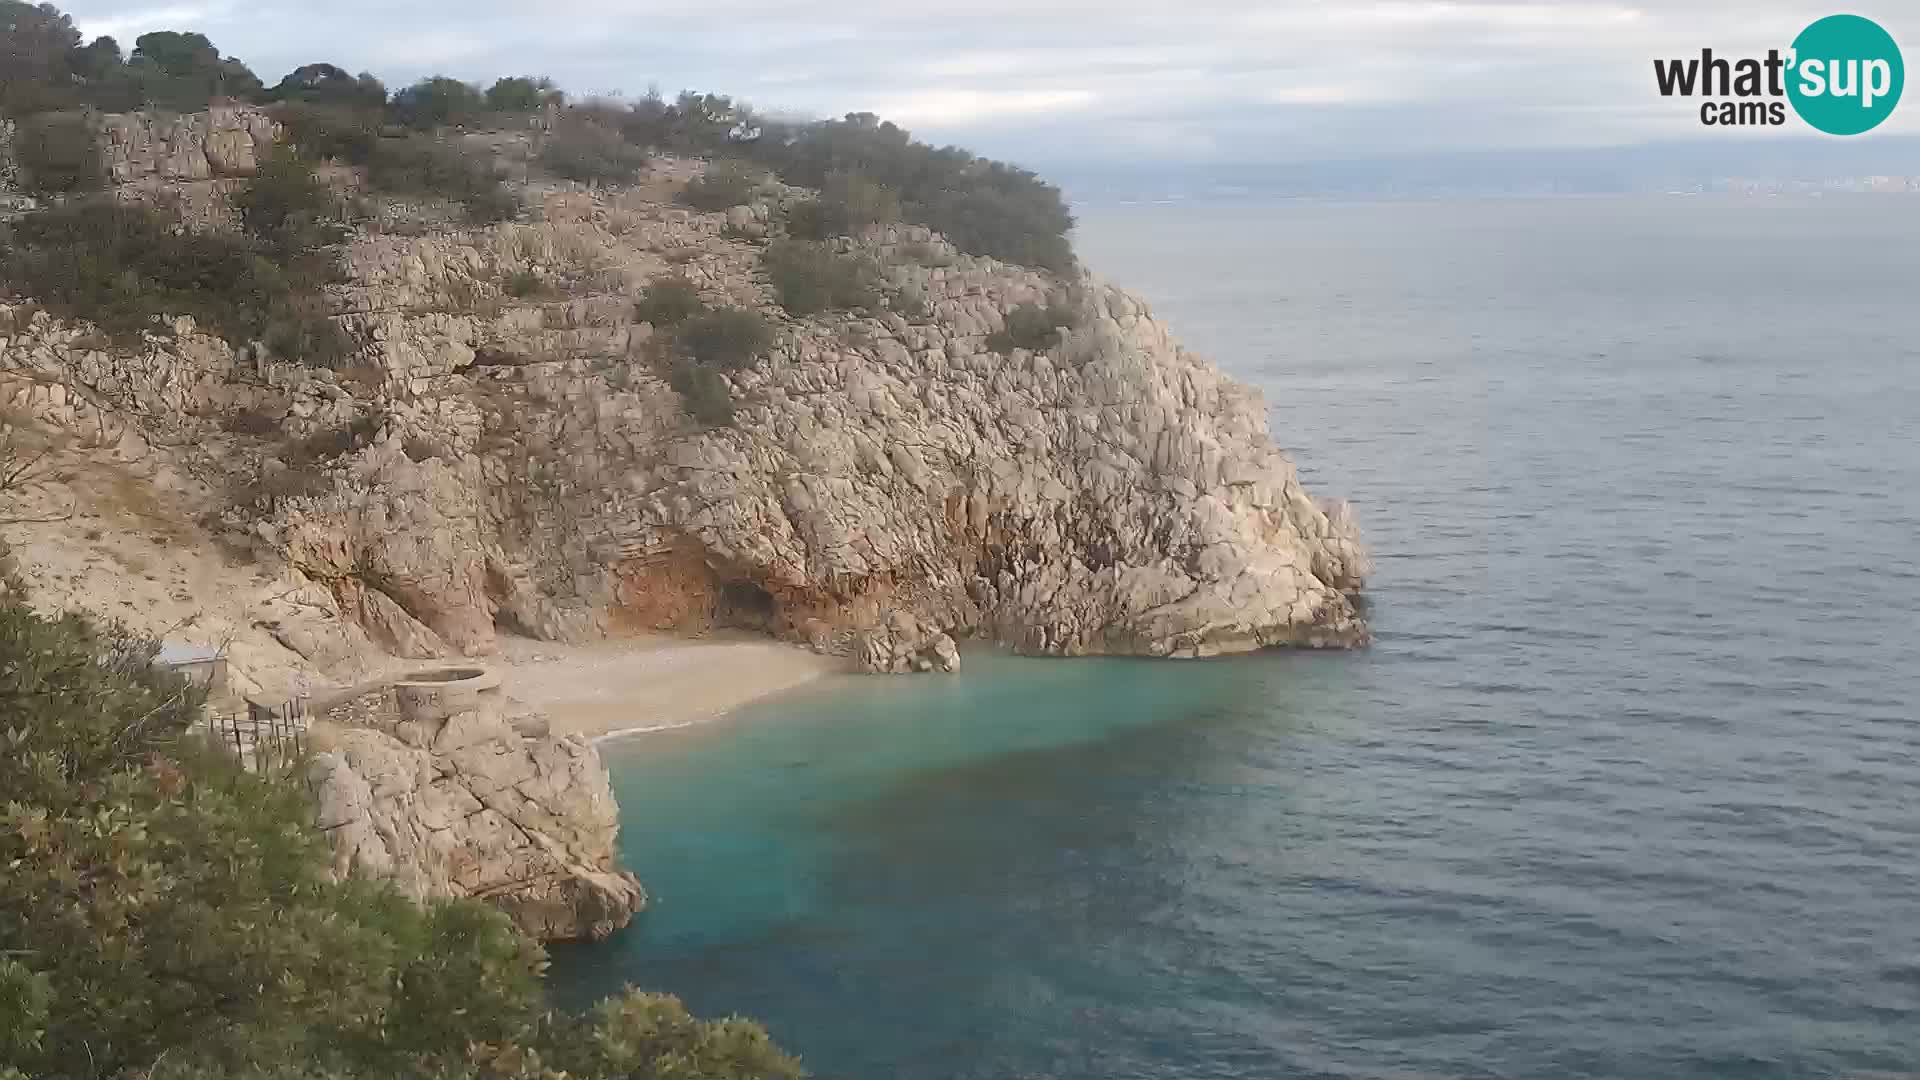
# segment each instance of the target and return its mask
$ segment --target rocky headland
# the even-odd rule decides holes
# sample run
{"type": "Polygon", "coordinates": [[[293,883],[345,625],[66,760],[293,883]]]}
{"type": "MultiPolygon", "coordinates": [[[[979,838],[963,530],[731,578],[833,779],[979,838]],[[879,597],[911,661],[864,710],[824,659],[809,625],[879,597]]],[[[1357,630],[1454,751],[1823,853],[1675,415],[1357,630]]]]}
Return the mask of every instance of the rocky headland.
{"type": "MultiPolygon", "coordinates": [[[[171,637],[224,647],[237,689],[263,698],[327,691],[454,657],[494,657],[506,635],[566,643],[732,627],[768,634],[875,672],[955,671],[960,640],[983,639],[1035,654],[1197,657],[1276,646],[1353,647],[1368,639],[1353,599],[1370,567],[1350,512],[1310,497],[1270,436],[1262,397],[1179,345],[1140,299],[1089,275],[1044,272],[965,253],[921,225],[874,224],[832,244],[878,268],[888,305],[795,317],[782,310],[760,256],[806,191],[766,180],[739,206],[705,213],[675,203],[673,195],[707,168],[700,160],[661,158],[632,185],[586,186],[542,174],[538,128],[466,136],[511,176],[526,210],[499,225],[461,226],[440,205],[387,201],[348,238],[332,316],[356,345],[352,362],[327,370],[179,319],[130,345],[20,299],[0,301],[0,407],[63,455],[61,482],[34,497],[71,510],[6,530],[20,563],[54,580],[48,595],[171,637]],[[704,303],[762,312],[775,337],[754,363],[726,373],[731,423],[697,421],[659,363],[663,332],[635,309],[651,284],[668,274],[692,283],[704,303]],[[1071,314],[1047,341],[1019,348],[996,336],[1029,304],[1071,314]]],[[[514,727],[491,705],[459,723],[348,726],[315,762],[312,786],[341,871],[391,878],[416,895],[485,895],[541,936],[601,936],[644,902],[636,882],[610,869],[616,819],[603,765],[579,738],[514,727]]],[[[231,226],[225,198],[272,154],[281,131],[260,111],[233,106],[186,118],[110,117],[102,123],[117,198],[171,202],[195,229],[231,226]]],[[[348,197],[366,197],[354,169],[323,171],[348,197]]]]}

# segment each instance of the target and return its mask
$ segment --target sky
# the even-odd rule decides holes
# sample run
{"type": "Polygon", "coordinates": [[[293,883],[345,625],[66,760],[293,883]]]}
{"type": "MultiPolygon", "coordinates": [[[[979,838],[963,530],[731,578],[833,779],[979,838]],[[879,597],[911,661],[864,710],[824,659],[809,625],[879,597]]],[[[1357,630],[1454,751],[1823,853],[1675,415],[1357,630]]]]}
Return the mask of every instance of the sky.
{"type": "MultiPolygon", "coordinates": [[[[322,61],[373,72],[394,88],[433,73],[482,82],[506,74],[548,74],[573,93],[626,94],[693,88],[731,94],[767,111],[826,117],[864,109],[897,121],[922,138],[1036,165],[1306,161],[1466,150],[1611,146],[1662,140],[1806,135],[1806,127],[1717,133],[1701,126],[1694,106],[1654,91],[1652,59],[1696,55],[1703,46],[1736,58],[1785,48],[1807,23],[1842,10],[1875,18],[1920,61],[1920,1],[1871,0],[1842,7],[1781,0],[1275,0],[1266,3],[1004,0],[918,5],[909,0],[629,2],[588,0],[74,0],[62,5],[87,35],[112,34],[126,46],[148,29],[199,30],[270,83],[299,64],[322,61]]],[[[1920,134],[1920,91],[1874,134],[1920,134]]]]}

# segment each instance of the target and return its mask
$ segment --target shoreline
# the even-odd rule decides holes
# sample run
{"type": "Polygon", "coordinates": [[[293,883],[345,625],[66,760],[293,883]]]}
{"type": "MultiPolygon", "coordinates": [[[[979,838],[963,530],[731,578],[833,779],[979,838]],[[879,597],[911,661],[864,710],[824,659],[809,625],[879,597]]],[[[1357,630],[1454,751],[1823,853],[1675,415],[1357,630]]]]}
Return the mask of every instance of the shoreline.
{"type": "Polygon", "coordinates": [[[597,744],[613,739],[689,727],[718,718],[738,708],[851,669],[843,658],[818,655],[802,647],[760,636],[728,633],[693,639],[651,634],[572,646],[517,637],[503,638],[498,659],[509,696],[546,715],[554,735],[578,734],[597,744]]]}

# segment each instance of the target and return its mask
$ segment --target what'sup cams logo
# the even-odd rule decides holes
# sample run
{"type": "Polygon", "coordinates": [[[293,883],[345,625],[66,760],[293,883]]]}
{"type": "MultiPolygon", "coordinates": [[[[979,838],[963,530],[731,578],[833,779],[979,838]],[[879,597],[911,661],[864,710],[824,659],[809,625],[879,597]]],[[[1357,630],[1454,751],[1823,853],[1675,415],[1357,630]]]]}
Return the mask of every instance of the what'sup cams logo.
{"type": "Polygon", "coordinates": [[[1904,85],[1904,67],[1900,50],[1891,35],[1874,21],[1855,15],[1835,15],[1813,22],[1795,38],[1789,51],[1769,50],[1765,58],[1728,59],[1704,48],[1698,58],[1654,60],[1655,82],[1662,97],[1704,97],[1699,109],[1701,123],[1708,126],[1778,126],[1786,123],[1788,103],[1803,121],[1829,135],[1853,135],[1869,131],[1885,120],[1898,104],[1904,85]]]}

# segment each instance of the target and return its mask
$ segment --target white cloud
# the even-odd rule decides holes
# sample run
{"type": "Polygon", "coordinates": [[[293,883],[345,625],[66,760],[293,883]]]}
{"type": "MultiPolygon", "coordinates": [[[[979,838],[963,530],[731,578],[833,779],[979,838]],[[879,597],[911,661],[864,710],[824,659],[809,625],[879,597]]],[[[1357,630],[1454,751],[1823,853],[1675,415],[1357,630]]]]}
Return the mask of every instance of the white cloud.
{"type": "MultiPolygon", "coordinates": [[[[1188,0],[1177,5],[1146,0],[979,0],[941,6],[862,0],[807,7],[780,0],[404,0],[199,0],[71,0],[65,5],[88,33],[113,32],[127,45],[140,30],[199,29],[270,82],[300,64],[323,60],[374,73],[396,86],[437,72],[475,80],[519,73],[548,73],[576,92],[700,89],[731,93],[765,109],[817,115],[872,109],[935,141],[960,140],[997,156],[1347,157],[1406,148],[1595,144],[1702,133],[1684,106],[1661,101],[1653,91],[1650,61],[1711,46],[1722,52],[1756,52],[1786,44],[1802,26],[1835,10],[1830,0],[1188,0]]],[[[1911,48],[1920,48],[1920,8],[1910,0],[1851,0],[1846,6],[1878,19],[1911,48]]],[[[1920,91],[1889,127],[1920,131],[1920,91]]]]}
{"type": "Polygon", "coordinates": [[[934,89],[882,101],[871,110],[884,117],[895,118],[904,125],[928,124],[940,126],[967,127],[985,120],[1040,113],[1054,114],[1088,108],[1097,102],[1096,94],[1083,90],[1004,90],[934,89]]]}
{"type": "Polygon", "coordinates": [[[137,9],[98,18],[76,16],[76,25],[87,37],[110,36],[130,50],[134,39],[142,34],[156,30],[197,26],[224,14],[223,8],[205,5],[181,5],[165,7],[137,9]]]}

